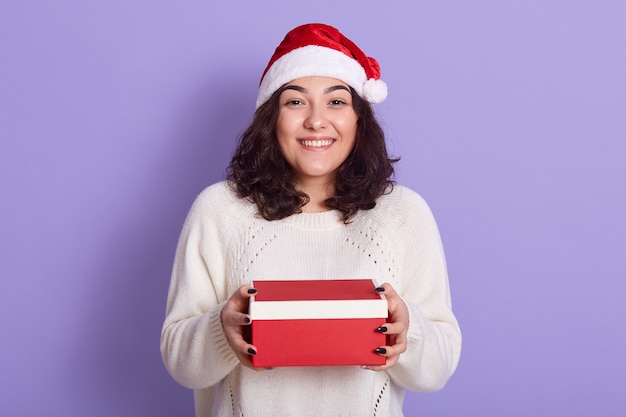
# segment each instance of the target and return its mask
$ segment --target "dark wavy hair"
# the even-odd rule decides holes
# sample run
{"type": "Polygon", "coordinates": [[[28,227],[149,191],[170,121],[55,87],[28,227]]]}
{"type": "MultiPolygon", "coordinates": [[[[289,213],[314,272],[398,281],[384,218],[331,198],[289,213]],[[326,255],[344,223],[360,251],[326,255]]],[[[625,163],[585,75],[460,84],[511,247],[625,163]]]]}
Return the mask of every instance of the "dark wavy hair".
{"type": "MultiPolygon", "coordinates": [[[[284,85],[256,110],[251,124],[240,137],[238,146],[227,169],[227,178],[231,185],[242,198],[247,198],[257,205],[259,214],[267,220],[278,220],[303,211],[302,207],[309,202],[309,195],[295,189],[295,175],[283,156],[277,140],[276,129],[279,110],[279,98],[285,87],[284,85]]],[[[355,145],[348,157],[338,169],[335,180],[335,195],[325,200],[325,206],[342,212],[344,223],[349,223],[358,210],[368,210],[375,207],[377,199],[382,195],[391,191],[394,183],[392,179],[394,172],[393,164],[400,159],[389,158],[386,147],[384,132],[375,117],[371,104],[363,99],[351,88],[353,107],[358,117],[355,145]]]]}

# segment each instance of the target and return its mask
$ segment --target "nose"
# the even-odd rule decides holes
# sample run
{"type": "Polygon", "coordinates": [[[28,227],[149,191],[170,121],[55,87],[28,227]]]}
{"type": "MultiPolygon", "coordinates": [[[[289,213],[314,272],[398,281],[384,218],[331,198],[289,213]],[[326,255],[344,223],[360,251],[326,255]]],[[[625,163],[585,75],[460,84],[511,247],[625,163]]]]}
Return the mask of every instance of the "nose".
{"type": "Polygon", "coordinates": [[[313,130],[317,130],[322,129],[327,126],[328,121],[323,106],[315,104],[310,104],[309,111],[305,119],[304,124],[305,128],[313,130]]]}

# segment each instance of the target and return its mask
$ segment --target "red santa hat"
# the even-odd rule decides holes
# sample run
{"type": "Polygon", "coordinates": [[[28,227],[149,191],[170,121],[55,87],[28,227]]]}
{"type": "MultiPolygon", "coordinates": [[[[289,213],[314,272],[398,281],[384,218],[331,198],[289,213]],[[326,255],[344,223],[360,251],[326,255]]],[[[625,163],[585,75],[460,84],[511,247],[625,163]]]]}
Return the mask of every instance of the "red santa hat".
{"type": "Polygon", "coordinates": [[[310,76],[321,76],[339,79],[349,85],[363,98],[371,103],[381,103],[387,96],[387,84],[380,79],[380,66],[374,58],[369,57],[355,44],[339,32],[336,28],[322,24],[305,24],[290,31],[276,49],[265,70],[261,79],[256,105],[257,108],[270,98],[273,93],[286,83],[298,78],[310,76]]]}

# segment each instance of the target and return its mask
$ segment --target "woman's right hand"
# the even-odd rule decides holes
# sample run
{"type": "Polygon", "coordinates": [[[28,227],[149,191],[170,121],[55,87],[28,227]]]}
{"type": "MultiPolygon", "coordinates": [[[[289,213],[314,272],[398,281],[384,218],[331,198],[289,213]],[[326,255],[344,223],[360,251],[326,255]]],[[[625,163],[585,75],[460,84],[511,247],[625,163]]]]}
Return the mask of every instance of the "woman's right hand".
{"type": "Polygon", "coordinates": [[[256,348],[244,339],[243,330],[243,326],[249,326],[251,323],[251,318],[247,313],[250,296],[257,292],[248,285],[243,285],[236,291],[232,295],[224,306],[221,313],[221,319],[224,331],[230,346],[242,364],[247,367],[257,370],[263,370],[259,368],[252,367],[251,355],[256,354],[256,348]]]}

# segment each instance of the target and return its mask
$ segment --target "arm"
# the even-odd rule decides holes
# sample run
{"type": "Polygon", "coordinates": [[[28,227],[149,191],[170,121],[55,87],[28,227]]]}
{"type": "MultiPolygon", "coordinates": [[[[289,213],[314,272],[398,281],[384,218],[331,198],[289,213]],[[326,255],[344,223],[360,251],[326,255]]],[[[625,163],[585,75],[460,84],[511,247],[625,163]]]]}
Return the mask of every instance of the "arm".
{"type": "MultiPolygon", "coordinates": [[[[453,373],[458,363],[461,347],[461,335],[457,321],[452,311],[446,264],[440,236],[435,221],[429,208],[421,198],[415,194],[410,205],[410,212],[398,216],[402,221],[398,233],[405,237],[402,241],[404,249],[403,264],[400,276],[391,289],[394,294],[390,298],[395,302],[390,304],[390,317],[399,317],[397,325],[390,324],[389,331],[398,334],[390,338],[393,342],[388,350],[392,359],[387,371],[396,383],[408,389],[416,391],[435,391],[442,388],[453,373]]],[[[385,294],[391,292],[386,288],[385,294]]]]}
{"type": "Polygon", "coordinates": [[[425,317],[417,307],[405,302],[409,312],[409,328],[407,334],[407,347],[405,352],[399,356],[396,366],[388,370],[391,377],[398,384],[414,391],[425,392],[437,391],[443,387],[452,375],[458,363],[461,345],[461,335],[457,324],[451,320],[445,322],[432,320],[425,317]]]}
{"type": "Polygon", "coordinates": [[[214,385],[226,376],[240,362],[231,348],[225,335],[220,316],[228,296],[228,288],[223,259],[224,241],[217,227],[210,221],[215,215],[215,211],[210,209],[207,196],[201,193],[192,206],[186,220],[177,246],[167,303],[166,314],[161,335],[161,353],[166,367],[174,379],[188,388],[197,389],[214,385]]]}

